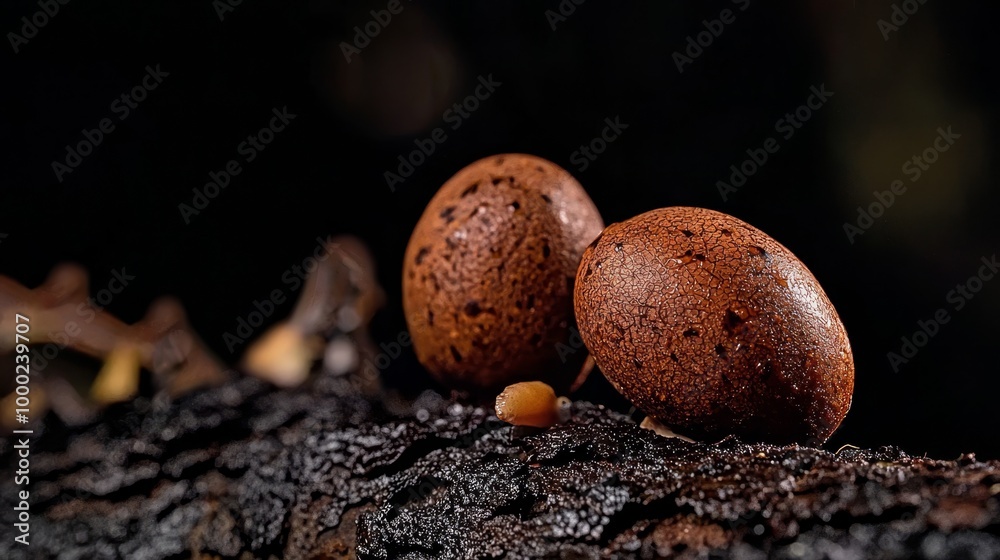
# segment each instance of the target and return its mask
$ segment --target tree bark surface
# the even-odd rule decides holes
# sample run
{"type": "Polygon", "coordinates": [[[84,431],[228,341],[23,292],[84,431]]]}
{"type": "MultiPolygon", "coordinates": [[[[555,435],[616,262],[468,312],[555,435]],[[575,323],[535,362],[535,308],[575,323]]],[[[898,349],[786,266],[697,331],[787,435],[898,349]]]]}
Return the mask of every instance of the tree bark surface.
{"type": "Polygon", "coordinates": [[[978,462],[971,454],[948,462],[910,456],[895,448],[827,450],[739,442],[688,443],[642,430],[628,417],[589,403],[576,403],[569,423],[528,433],[499,423],[490,410],[456,403],[429,392],[412,402],[357,397],[343,380],[327,380],[304,389],[280,391],[251,378],[173,401],[140,398],[108,409],[97,423],[69,429],[50,413],[30,443],[30,546],[14,542],[16,484],[14,440],[0,441],[3,540],[0,558],[124,559],[241,558],[327,559],[332,558],[651,558],[660,557],[903,558],[1000,558],[1000,462],[978,462]]]}

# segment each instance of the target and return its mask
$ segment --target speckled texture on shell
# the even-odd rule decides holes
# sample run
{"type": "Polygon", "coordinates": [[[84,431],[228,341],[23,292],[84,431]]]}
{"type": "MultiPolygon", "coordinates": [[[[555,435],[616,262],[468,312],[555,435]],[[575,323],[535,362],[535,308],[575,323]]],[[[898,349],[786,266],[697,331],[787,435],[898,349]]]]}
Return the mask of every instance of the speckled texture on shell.
{"type": "Polygon", "coordinates": [[[608,227],[585,252],[579,269],[575,291],[575,308],[581,336],[605,376],[637,407],[680,433],[697,437],[718,437],[730,434],[779,443],[825,441],[839,425],[850,407],[854,376],[853,359],[846,332],[831,302],[806,266],[782,245],[759,230],[731,216],[701,208],[673,207],[651,211],[608,227]]]}
{"type": "Polygon", "coordinates": [[[574,277],[584,248],[604,229],[599,213],[579,183],[565,170],[546,160],[531,155],[505,154],[482,159],[464,168],[443,185],[430,202],[414,230],[406,251],[403,274],[403,305],[417,358],[432,374],[448,386],[494,396],[506,385],[520,380],[541,379],[564,391],[579,371],[585,353],[575,352],[564,362],[557,349],[568,342],[574,325],[572,303],[574,277]]]}

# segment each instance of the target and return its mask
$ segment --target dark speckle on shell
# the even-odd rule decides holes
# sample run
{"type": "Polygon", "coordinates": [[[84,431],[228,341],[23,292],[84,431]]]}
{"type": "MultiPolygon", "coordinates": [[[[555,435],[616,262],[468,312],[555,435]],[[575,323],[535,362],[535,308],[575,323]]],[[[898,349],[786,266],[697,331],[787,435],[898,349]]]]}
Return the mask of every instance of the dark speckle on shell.
{"type": "Polygon", "coordinates": [[[509,154],[482,159],[464,168],[442,186],[426,208],[413,233],[405,255],[403,281],[403,307],[418,359],[435,377],[450,387],[474,391],[492,398],[507,384],[536,378],[547,382],[558,390],[565,390],[579,372],[585,352],[560,355],[559,347],[568,343],[574,323],[572,303],[574,277],[583,250],[604,227],[598,211],[578,182],[565,170],[546,160],[531,155],[509,154]]]}
{"type": "Polygon", "coordinates": [[[582,338],[604,375],[637,407],[680,433],[700,437],[719,437],[731,434],[778,443],[825,441],[839,425],[850,407],[854,376],[853,359],[846,332],[834,308],[813,275],[789,250],[761,231],[731,216],[700,208],[676,207],[655,210],[608,227],[585,253],[579,269],[575,291],[575,310],[582,338]]]}

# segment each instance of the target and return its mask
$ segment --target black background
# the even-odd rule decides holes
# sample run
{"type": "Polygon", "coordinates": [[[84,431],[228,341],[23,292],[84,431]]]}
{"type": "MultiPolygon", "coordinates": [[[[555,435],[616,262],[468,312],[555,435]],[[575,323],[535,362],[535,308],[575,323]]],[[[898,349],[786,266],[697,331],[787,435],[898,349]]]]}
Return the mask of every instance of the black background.
{"type": "MultiPolygon", "coordinates": [[[[33,287],[60,261],[76,261],[88,268],[95,291],[121,266],[138,278],[108,308],[129,323],[140,319],[150,301],[163,294],[178,295],[203,338],[226,362],[235,362],[221,336],[273,289],[286,288],[280,276],[311,253],[318,235],[357,234],[373,249],[389,300],[373,326],[375,341],[391,341],[404,329],[399,292],[402,256],[410,232],[437,187],[465,164],[501,151],[538,154],[567,168],[582,182],[609,224],[664,205],[698,205],[730,213],[764,230],[795,252],[816,275],[841,314],[853,344],[857,373],[853,410],[828,446],[895,444],[912,453],[951,458],[970,450],[982,458],[1000,458],[996,342],[1000,287],[989,282],[963,310],[955,311],[945,296],[997,251],[995,142],[997,91],[992,15],[939,0],[929,0],[885,41],[876,22],[892,15],[890,2],[750,2],[745,12],[732,2],[582,3],[552,30],[545,10],[559,11],[559,3],[410,2],[349,66],[337,46],[387,3],[244,1],[220,18],[212,2],[69,2],[16,53],[3,43],[2,154],[0,272],[33,287]],[[850,244],[842,226],[901,174],[902,162],[931,145],[937,127],[950,124],[964,136],[865,233],[850,244]],[[237,145],[269,120],[272,108],[286,107],[297,117],[204,211],[185,224],[177,207],[237,155],[237,145]],[[387,188],[383,174],[439,125],[449,137],[394,193],[387,188]],[[769,136],[778,138],[781,149],[726,202],[715,185],[769,136]],[[51,166],[104,117],[113,117],[117,128],[60,183],[51,166]],[[942,306],[953,319],[897,373],[886,357],[942,306]],[[735,21],[680,73],[672,56],[726,7],[735,10],[735,21]],[[786,141],[774,132],[774,122],[806,101],[811,86],[823,84],[836,94],[786,141]],[[474,91],[478,76],[490,75],[502,85],[454,132],[442,119],[441,111],[474,91]],[[602,132],[604,118],[619,116],[629,127],[587,170],[579,171],[570,154],[602,132]],[[170,74],[122,123],[108,107],[115,98],[139,84],[149,64],[170,74]]],[[[385,373],[390,384],[411,390],[431,385],[409,350],[385,373]]],[[[21,32],[21,19],[40,10],[35,2],[6,1],[0,21],[3,32],[21,32]]],[[[270,321],[291,311],[290,301],[270,321]]]]}

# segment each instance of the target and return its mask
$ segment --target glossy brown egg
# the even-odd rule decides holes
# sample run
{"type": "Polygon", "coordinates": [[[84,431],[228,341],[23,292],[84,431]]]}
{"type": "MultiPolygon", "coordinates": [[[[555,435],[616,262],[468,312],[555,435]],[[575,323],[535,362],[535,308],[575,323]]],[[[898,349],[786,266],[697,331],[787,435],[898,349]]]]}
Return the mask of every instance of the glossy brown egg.
{"type": "Polygon", "coordinates": [[[776,443],[825,441],[839,425],[850,407],[854,380],[853,358],[846,332],[831,302],[807,267],[786,248],[761,231],[729,215],[701,208],[673,207],[651,211],[609,227],[586,249],[577,274],[575,309],[581,336],[603,373],[620,392],[641,410],[681,434],[702,438],[718,438],[729,434],[776,443]]]}
{"type": "Polygon", "coordinates": [[[403,268],[403,306],[418,360],[443,384],[492,398],[512,382],[534,379],[543,380],[563,392],[580,371],[587,352],[562,353],[575,327],[572,302],[574,277],[584,249],[604,228],[599,213],[579,183],[568,172],[547,160],[524,154],[506,154],[485,158],[467,166],[446,182],[429,203],[409,240],[403,268]]]}

